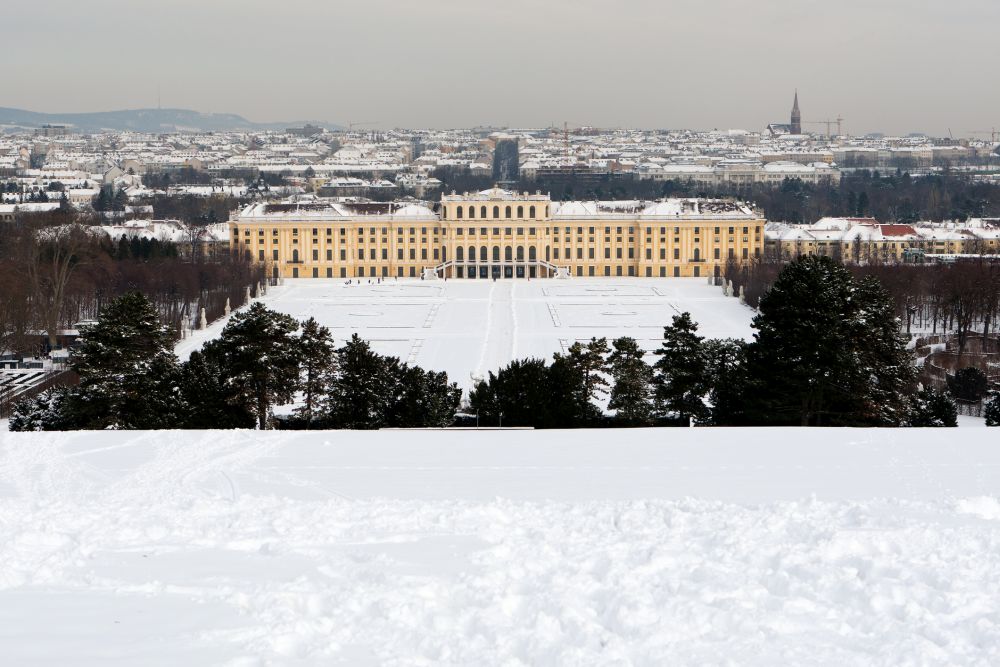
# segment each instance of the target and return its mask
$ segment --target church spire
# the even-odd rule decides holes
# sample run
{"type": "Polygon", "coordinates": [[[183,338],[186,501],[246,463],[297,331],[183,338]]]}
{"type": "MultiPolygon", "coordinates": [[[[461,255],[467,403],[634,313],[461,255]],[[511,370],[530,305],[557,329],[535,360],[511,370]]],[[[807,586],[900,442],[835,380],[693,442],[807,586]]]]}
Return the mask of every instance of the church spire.
{"type": "Polygon", "coordinates": [[[791,114],[790,130],[792,134],[796,134],[797,135],[802,133],[801,120],[801,115],[798,101],[797,90],[796,88],[794,97],[793,108],[791,114]]]}

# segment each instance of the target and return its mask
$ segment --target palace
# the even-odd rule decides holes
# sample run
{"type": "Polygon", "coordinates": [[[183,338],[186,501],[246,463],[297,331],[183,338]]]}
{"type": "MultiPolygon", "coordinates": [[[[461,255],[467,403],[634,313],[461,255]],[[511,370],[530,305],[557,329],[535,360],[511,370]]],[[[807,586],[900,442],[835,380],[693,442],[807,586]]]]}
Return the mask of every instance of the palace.
{"type": "Polygon", "coordinates": [[[436,277],[458,279],[531,278],[562,276],[607,276],[690,277],[719,275],[727,261],[747,261],[763,254],[765,220],[747,204],[727,200],[703,199],[669,199],[658,201],[585,201],[553,202],[548,195],[521,193],[496,188],[476,193],[444,195],[437,204],[314,199],[303,201],[259,202],[250,205],[230,219],[230,243],[266,265],[273,277],[317,278],[436,277]]]}

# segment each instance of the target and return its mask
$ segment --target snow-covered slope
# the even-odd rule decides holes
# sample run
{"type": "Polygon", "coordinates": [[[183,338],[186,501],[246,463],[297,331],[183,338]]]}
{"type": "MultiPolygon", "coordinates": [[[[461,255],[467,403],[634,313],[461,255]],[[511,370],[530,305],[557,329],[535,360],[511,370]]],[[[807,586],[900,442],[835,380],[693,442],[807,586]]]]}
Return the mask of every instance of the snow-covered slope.
{"type": "Polygon", "coordinates": [[[11,665],[510,664],[610,665],[719,664],[996,664],[1000,659],[1000,454],[992,429],[930,430],[666,429],[621,431],[415,431],[295,433],[215,432],[0,434],[0,656],[11,665]]]}

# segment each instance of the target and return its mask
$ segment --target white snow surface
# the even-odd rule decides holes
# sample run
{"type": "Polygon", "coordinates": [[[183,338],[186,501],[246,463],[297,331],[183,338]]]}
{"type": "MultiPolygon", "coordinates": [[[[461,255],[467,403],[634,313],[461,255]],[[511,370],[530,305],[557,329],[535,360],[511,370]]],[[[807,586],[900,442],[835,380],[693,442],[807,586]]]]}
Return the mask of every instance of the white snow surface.
{"type": "Polygon", "coordinates": [[[992,428],[950,430],[652,429],[620,431],[142,432],[0,433],[0,657],[9,665],[991,665],[1000,662],[1000,452],[992,428]]]}
{"type": "MultiPolygon", "coordinates": [[[[660,347],[664,326],[672,323],[672,317],[688,310],[699,325],[699,334],[711,338],[752,338],[751,322],[754,311],[701,278],[575,278],[564,280],[389,280],[380,284],[369,278],[353,279],[349,286],[344,279],[289,279],[281,286],[270,288],[262,300],[268,307],[304,320],[311,316],[329,328],[339,344],[355,333],[369,341],[376,352],[391,355],[428,370],[447,371],[449,378],[467,391],[474,385],[473,376],[484,376],[518,358],[536,356],[550,361],[553,353],[566,351],[574,342],[598,338],[634,337],[648,352],[660,347]]],[[[219,322],[179,343],[176,350],[181,359],[221,332],[223,323],[219,322]]]]}

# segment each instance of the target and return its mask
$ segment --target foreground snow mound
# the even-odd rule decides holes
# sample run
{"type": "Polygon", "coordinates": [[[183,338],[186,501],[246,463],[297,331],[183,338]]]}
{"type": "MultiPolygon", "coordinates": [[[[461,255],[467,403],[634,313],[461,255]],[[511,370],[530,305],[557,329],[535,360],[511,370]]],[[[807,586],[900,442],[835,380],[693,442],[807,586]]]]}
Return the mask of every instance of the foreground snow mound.
{"type": "Polygon", "coordinates": [[[714,442],[698,431],[265,434],[25,434],[0,437],[0,649],[5,663],[62,665],[291,664],[661,665],[666,664],[996,664],[1000,659],[1000,497],[992,443],[934,444],[922,434],[899,439],[898,432],[812,431],[813,446],[803,443],[801,430],[754,431],[736,445],[737,430],[714,442]],[[864,486],[879,475],[898,497],[881,497],[864,486]],[[819,483],[823,472],[843,487],[859,482],[837,494],[819,483]]]}

